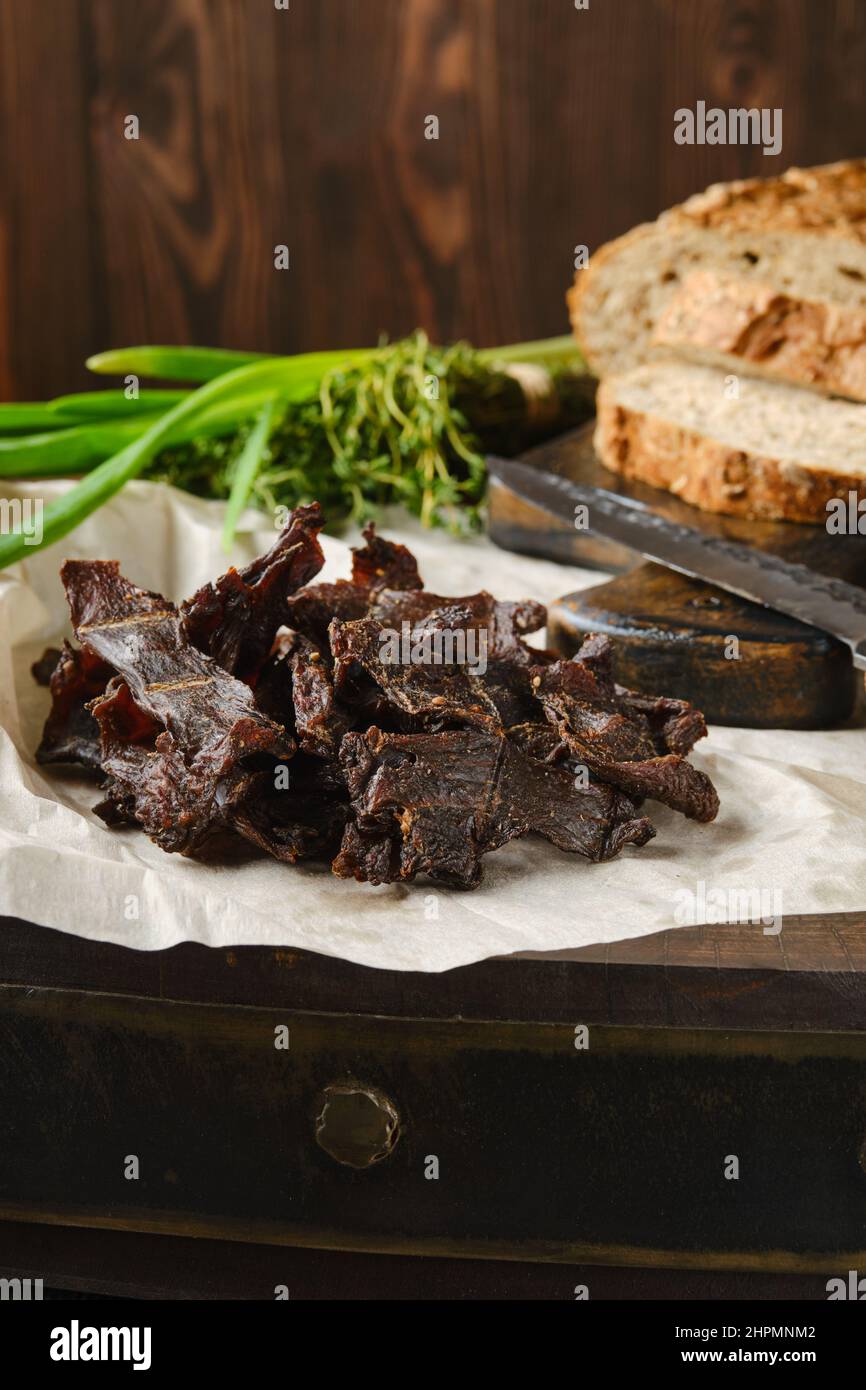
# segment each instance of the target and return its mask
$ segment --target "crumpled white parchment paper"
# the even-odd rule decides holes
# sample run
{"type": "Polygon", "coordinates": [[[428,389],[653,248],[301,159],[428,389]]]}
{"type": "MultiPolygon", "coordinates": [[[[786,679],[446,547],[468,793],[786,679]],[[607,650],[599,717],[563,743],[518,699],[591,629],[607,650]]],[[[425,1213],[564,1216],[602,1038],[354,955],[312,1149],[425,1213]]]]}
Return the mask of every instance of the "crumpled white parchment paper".
{"type": "MultiPolygon", "coordinates": [[[[49,696],[32,682],[29,663],[70,630],[58,571],[64,557],[117,558],[130,579],[178,601],[228,565],[220,545],[221,507],[162,486],[136,482],[61,543],[37,553],[0,577],[0,912],[85,937],[151,950],[191,940],[217,946],[256,944],[303,948],[386,969],[440,971],[491,956],[523,951],[552,951],[641,935],[714,917],[706,906],[738,893],[786,915],[866,907],[866,728],[804,733],[714,728],[691,756],[714,780],[723,803],[719,819],[710,826],[699,826],[654,803],[647,808],[658,830],[655,841],[596,866],[529,836],[485,858],[482,887],[471,893],[451,892],[424,884],[374,887],[335,879],[325,867],[286,867],[268,859],[229,868],[208,866],[163,853],[141,833],[111,831],[92,813],[95,785],[69,772],[38,768],[33,758],[49,696]]],[[[415,549],[428,588],[456,595],[486,588],[502,599],[535,598],[547,603],[568,590],[600,582],[602,575],[501,552],[484,537],[468,542],[421,530],[413,520],[399,514],[384,531],[415,549]]],[[[244,533],[231,560],[242,564],[272,543],[275,533],[261,527],[244,533]]],[[[328,578],[349,574],[347,542],[325,538],[328,578]]],[[[4,485],[5,496],[35,495],[35,485],[4,485]]],[[[66,483],[38,484],[38,495],[50,500],[66,483]]]]}

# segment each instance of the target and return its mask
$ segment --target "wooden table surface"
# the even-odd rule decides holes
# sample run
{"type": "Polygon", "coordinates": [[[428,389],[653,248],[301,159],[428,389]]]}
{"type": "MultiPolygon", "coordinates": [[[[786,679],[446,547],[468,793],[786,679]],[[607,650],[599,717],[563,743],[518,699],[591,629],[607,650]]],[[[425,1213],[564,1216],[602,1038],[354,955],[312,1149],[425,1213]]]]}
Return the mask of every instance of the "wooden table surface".
{"type": "Polygon", "coordinates": [[[688,928],[559,954],[498,958],[438,974],[380,971],[297,950],[189,945],[141,953],[0,917],[0,1032],[9,1055],[28,1059],[0,1076],[5,1141],[0,1149],[0,1276],[46,1278],[48,1286],[146,1298],[267,1298],[284,1282],[295,1298],[334,1298],[359,1284],[373,1298],[569,1298],[585,1282],[597,1298],[824,1298],[827,1277],[866,1260],[866,913],[789,919],[778,936],[748,925],[688,928]],[[380,1089],[399,1107],[402,1136],[392,1158],[359,1171],[336,1163],[316,1142],[324,1086],[343,1079],[380,1089]],[[724,1192],[723,1155],[741,1155],[745,1178],[724,1192]],[[291,1023],[288,1063],[274,1051],[274,1026],[291,1023]],[[444,1156],[443,1184],[422,1181],[429,1154],[444,1156]],[[123,1181],[123,1154],[141,1155],[142,1182],[123,1181]],[[574,1028],[588,1024],[592,1050],[576,1061],[574,1028]]]}
{"type": "Polygon", "coordinates": [[[533,953],[490,960],[438,974],[376,970],[296,949],[244,946],[221,950],[190,943],[157,952],[138,951],[75,937],[8,918],[0,918],[0,982],[35,989],[90,990],[157,999],[414,1017],[530,1020],[556,1022],[572,1020],[653,1027],[805,1029],[866,1029],[866,912],[788,918],[777,935],[766,935],[759,924],[684,927],[630,940],[550,954],[533,953]]]}

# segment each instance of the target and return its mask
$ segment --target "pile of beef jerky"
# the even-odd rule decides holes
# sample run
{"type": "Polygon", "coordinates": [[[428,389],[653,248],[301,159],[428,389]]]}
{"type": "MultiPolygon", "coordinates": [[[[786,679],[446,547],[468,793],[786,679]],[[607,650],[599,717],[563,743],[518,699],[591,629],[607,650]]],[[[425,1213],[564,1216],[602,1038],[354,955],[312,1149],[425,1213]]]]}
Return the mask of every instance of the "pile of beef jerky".
{"type": "Polygon", "coordinates": [[[593,861],[608,860],[627,845],[642,846],[656,831],[639,809],[644,798],[655,799],[699,821],[711,821],[719,808],[714,786],[685,757],[706,730],[703,716],[683,701],[639,695],[614,683],[610,640],[593,635],[570,662],[525,644],[523,637],[545,625],[546,610],[535,602],[501,603],[485,592],[449,599],[425,591],[413,555],[367,528],[364,546],[354,551],[351,581],[310,584],[322,565],[320,508],[315,504],[297,509],[269,552],[241,571],[232,569],[178,606],[125,580],[114,561],[68,561],[61,570],[78,645],[45,654],[33,673],[51,688],[52,706],[37,757],[41,763],[76,763],[99,774],[104,786],[96,811],[110,826],[138,826],[166,851],[225,861],[251,845],[282,861],[325,860],[336,875],[379,884],[424,875],[458,889],[478,886],[483,855],[530,831],[593,861]],[[383,657],[383,633],[405,630],[415,635],[447,630],[484,637],[486,660],[482,665],[396,663],[383,657]]]}

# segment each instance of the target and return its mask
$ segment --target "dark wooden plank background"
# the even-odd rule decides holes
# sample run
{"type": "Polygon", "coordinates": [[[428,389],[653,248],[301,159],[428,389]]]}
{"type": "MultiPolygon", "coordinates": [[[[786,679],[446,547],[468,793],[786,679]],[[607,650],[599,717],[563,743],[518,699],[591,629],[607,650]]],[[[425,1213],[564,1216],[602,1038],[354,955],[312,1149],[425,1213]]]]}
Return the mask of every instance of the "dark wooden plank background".
{"type": "Polygon", "coordinates": [[[0,0],[0,397],[21,399],[69,389],[87,380],[81,362],[89,351],[135,341],[187,341],[284,350],[365,343],[422,325],[440,340],[464,335],[484,345],[565,332],[564,297],[576,243],[593,246],[713,180],[866,153],[866,5],[857,0],[597,0],[580,12],[571,0],[290,0],[288,11],[258,0],[0,0]],[[673,142],[673,111],[703,98],[710,104],[783,107],[785,144],[778,159],[744,147],[681,147],[673,142]],[[290,247],[291,270],[274,270],[273,246],[290,247]],[[434,113],[440,120],[440,140],[425,140],[424,119],[434,113]],[[140,118],[140,140],[124,139],[124,116],[140,118]]]}

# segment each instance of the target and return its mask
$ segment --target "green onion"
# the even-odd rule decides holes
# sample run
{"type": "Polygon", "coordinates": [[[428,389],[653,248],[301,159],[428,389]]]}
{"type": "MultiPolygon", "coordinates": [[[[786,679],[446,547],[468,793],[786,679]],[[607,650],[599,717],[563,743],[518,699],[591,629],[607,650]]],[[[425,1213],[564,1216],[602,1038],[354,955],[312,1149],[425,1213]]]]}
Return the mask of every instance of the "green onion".
{"type": "Polygon", "coordinates": [[[101,425],[68,427],[49,432],[0,439],[0,476],[36,477],[67,476],[88,470],[94,463],[111,455],[135,438],[138,428],[135,424],[109,423],[101,425]]]}
{"type": "Polygon", "coordinates": [[[261,466],[270,433],[273,416],[274,402],[273,398],[266,401],[236,463],[234,477],[227,504],[222,537],[225,551],[231,551],[238,520],[247,502],[256,476],[261,466]]]}
{"type": "MultiPolygon", "coordinates": [[[[315,393],[323,371],[343,360],[348,354],[319,353],[291,358],[270,358],[231,371],[206,383],[147,428],[141,436],[94,469],[71,489],[44,509],[42,545],[49,545],[63,537],[137,475],[159,447],[167,443],[177,425],[201,413],[206,406],[229,399],[257,386],[277,392],[287,401],[300,401],[315,393]]],[[[0,568],[13,564],[36,548],[27,544],[22,532],[0,536],[0,568]]]]}
{"type": "MultiPolygon", "coordinates": [[[[98,416],[95,424],[88,423],[30,435],[13,435],[6,439],[0,438],[0,476],[32,478],[75,475],[87,472],[142,435],[152,425],[154,412],[137,415],[127,421],[103,421],[98,416]]],[[[181,420],[171,431],[168,442],[173,448],[193,440],[219,436],[236,429],[239,401],[215,403],[191,421],[181,420]]],[[[261,398],[261,392],[251,393],[247,403],[251,414],[261,398]]],[[[178,393],[178,404],[187,399],[190,393],[178,393]]],[[[65,417],[57,416],[62,425],[65,417]]]]}
{"type": "Polygon", "coordinates": [[[88,421],[109,417],[123,418],[170,409],[181,401],[188,393],[180,389],[172,390],[148,388],[135,397],[127,397],[125,391],[107,390],[77,393],[58,397],[47,403],[47,410],[53,414],[88,421]]]}
{"type": "Polygon", "coordinates": [[[63,428],[65,422],[54,415],[50,403],[39,403],[9,404],[0,404],[0,435],[19,432],[31,433],[63,428]]]}
{"type": "Polygon", "coordinates": [[[108,351],[90,357],[86,364],[93,373],[116,375],[133,375],[160,379],[203,383],[241,367],[275,359],[264,354],[238,352],[224,349],[160,346],[141,346],[108,351]]]}
{"type": "Polygon", "coordinates": [[[491,365],[514,363],[530,363],[542,365],[558,362],[567,362],[573,366],[579,354],[576,342],[573,336],[567,335],[548,339],[494,348],[478,349],[477,354],[482,361],[491,365]]]}

